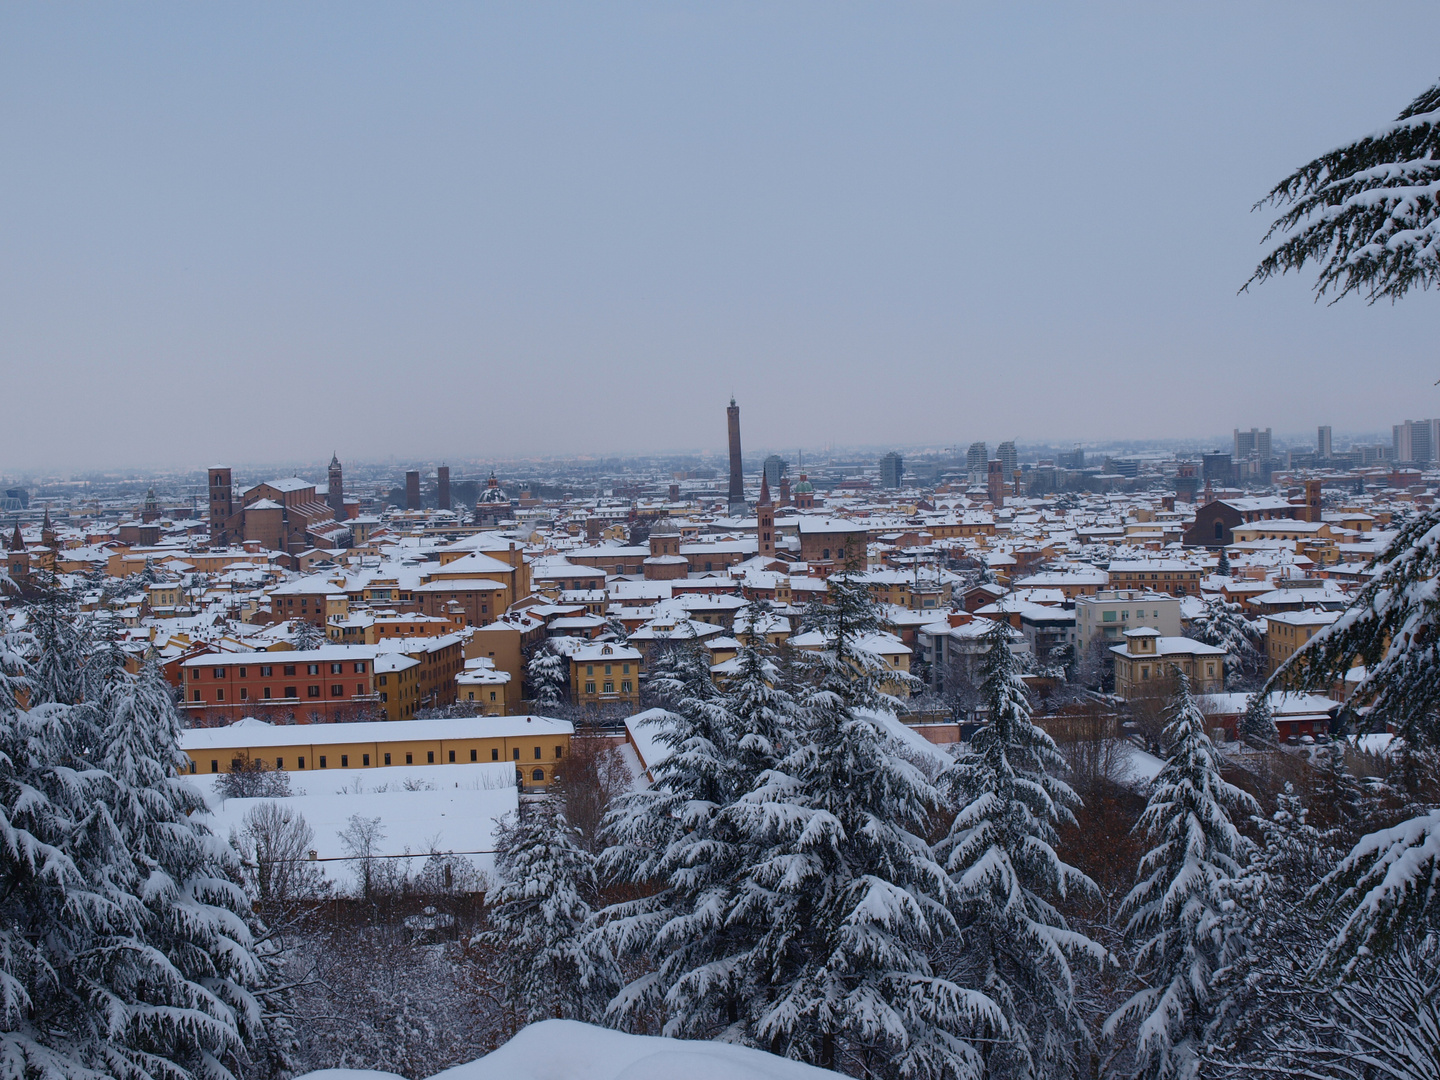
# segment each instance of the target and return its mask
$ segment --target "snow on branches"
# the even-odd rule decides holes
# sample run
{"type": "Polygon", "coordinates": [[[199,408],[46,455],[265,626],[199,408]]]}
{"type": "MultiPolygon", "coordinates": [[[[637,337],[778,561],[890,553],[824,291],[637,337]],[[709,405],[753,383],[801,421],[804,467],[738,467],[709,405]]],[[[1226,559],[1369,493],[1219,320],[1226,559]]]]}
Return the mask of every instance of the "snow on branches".
{"type": "Polygon", "coordinates": [[[1266,242],[1278,234],[1292,233],[1263,259],[1243,288],[1314,262],[1318,268],[1317,297],[1334,291],[1336,300],[1352,292],[1362,292],[1370,303],[1382,298],[1397,299],[1414,287],[1431,288],[1440,264],[1440,88],[1439,84],[1425,91],[1400,113],[1396,121],[1359,140],[1319,156],[1279,182],[1255,208],[1269,204],[1286,208],[1265,235],[1266,242]]]}

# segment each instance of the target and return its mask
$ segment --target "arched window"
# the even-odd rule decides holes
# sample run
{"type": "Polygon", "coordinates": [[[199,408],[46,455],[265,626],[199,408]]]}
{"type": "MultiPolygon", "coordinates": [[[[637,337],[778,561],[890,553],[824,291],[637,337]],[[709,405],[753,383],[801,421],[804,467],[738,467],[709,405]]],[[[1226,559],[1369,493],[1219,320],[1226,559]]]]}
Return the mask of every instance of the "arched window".
{"type": "Polygon", "coordinates": [[[536,768],[532,774],[532,780],[535,782],[543,782],[545,778],[543,769],[536,768]]]}
{"type": "Polygon", "coordinates": [[[1216,539],[1223,539],[1224,529],[1223,521],[1217,520],[1214,525],[1214,534],[1216,539]]]}

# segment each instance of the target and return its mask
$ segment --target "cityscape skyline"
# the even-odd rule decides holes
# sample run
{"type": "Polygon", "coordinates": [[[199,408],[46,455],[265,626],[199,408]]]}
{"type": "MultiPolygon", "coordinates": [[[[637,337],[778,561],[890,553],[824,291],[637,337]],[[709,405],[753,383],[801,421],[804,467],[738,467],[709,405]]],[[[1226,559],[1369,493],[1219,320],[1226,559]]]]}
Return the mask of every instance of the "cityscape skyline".
{"type": "Polygon", "coordinates": [[[1440,12],[1424,4],[1392,5],[1411,33],[1393,44],[1384,69],[1358,85],[1344,76],[1354,40],[1345,18],[1310,17],[1300,37],[1282,8],[1134,13],[1119,5],[1037,19],[1025,10],[907,9],[834,14],[809,4],[763,14],[639,5],[605,11],[513,9],[266,8],[240,14],[198,9],[160,20],[113,8],[74,21],[53,7],[12,7],[0,14],[0,132],[6,139],[0,356],[15,409],[0,432],[0,462],[26,469],[140,460],[174,468],[199,456],[234,459],[264,445],[275,460],[322,459],[341,441],[375,455],[626,454],[722,442],[708,404],[738,394],[757,437],[773,445],[944,443],[973,424],[996,438],[1205,437],[1222,414],[1299,432],[1324,423],[1383,430],[1437,394],[1427,305],[1318,305],[1296,276],[1241,294],[1269,220],[1251,208],[1294,165],[1389,116],[1428,79],[1440,12]],[[164,437],[141,446],[127,434],[146,418],[164,418],[164,437]]]}

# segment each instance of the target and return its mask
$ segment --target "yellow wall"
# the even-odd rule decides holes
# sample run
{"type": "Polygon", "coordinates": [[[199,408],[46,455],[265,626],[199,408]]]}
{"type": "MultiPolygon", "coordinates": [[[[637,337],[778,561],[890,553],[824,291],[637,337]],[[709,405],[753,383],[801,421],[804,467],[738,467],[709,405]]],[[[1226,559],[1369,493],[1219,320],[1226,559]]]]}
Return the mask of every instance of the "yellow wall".
{"type": "Polygon", "coordinates": [[[187,752],[193,773],[228,772],[234,759],[244,756],[285,772],[319,772],[333,769],[385,767],[387,752],[392,766],[439,764],[449,764],[452,752],[457,765],[474,761],[509,761],[523,770],[525,787],[545,786],[553,779],[557,766],[569,758],[570,735],[547,734],[508,738],[483,738],[296,745],[283,747],[245,746],[187,752]],[[544,781],[534,781],[532,772],[538,768],[545,773],[544,781]],[[298,765],[302,757],[306,765],[302,771],[298,765]],[[322,756],[326,759],[323,770],[319,762],[322,756]]]}

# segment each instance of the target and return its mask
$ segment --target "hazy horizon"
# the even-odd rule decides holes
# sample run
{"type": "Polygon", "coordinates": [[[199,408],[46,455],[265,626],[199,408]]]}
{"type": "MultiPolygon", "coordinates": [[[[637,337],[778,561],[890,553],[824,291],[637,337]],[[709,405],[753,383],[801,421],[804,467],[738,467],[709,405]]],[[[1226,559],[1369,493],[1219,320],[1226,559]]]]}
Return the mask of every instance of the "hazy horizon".
{"type": "Polygon", "coordinates": [[[956,445],[1010,431],[1018,441],[1210,440],[1233,427],[1385,433],[1396,421],[1440,415],[1428,292],[1399,305],[1315,304],[1308,277],[1271,282],[1239,296],[1272,215],[1250,206],[1297,164],[1385,123],[1437,77],[1429,43],[1440,29],[1435,5],[1218,4],[1181,10],[1139,6],[516,4],[417,7],[321,3],[303,6],[11,5],[0,11],[0,251],[0,354],[8,404],[0,428],[0,474],[201,467],[214,461],[413,460],[652,455],[724,448],[724,403],[740,399],[746,447],[956,445]],[[1406,27],[1359,79],[1354,76],[1359,19],[1406,27]]]}

